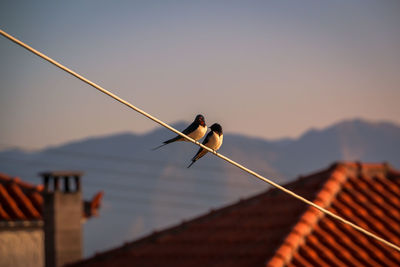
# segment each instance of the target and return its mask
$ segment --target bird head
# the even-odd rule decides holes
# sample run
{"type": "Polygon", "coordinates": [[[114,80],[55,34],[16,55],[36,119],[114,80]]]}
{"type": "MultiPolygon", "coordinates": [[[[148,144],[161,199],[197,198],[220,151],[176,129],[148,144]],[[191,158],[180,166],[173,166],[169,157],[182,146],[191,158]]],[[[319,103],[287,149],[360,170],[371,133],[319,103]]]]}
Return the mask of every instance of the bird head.
{"type": "Polygon", "coordinates": [[[216,123],[212,124],[214,125],[211,125],[210,129],[215,132],[219,134],[220,136],[223,132],[222,131],[222,128],[220,124],[216,123]]]}
{"type": "Polygon", "coordinates": [[[205,126],[205,120],[203,115],[200,114],[196,116],[195,121],[200,124],[200,125],[205,126]]]}

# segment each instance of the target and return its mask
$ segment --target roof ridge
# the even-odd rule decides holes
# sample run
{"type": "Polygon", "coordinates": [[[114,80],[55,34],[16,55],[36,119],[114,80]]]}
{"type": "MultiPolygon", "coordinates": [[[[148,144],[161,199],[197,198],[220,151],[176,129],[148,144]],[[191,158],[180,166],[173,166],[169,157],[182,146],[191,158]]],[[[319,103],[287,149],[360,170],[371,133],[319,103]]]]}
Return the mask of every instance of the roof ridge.
{"type": "Polygon", "coordinates": [[[0,172],[0,181],[9,181],[13,179],[8,175],[4,173],[0,172]]]}
{"type": "MultiPolygon", "coordinates": [[[[0,172],[0,223],[6,222],[23,221],[43,220],[43,208],[44,196],[43,197],[44,184],[39,184],[37,185],[26,182],[15,176],[11,176],[0,172]]],[[[98,193],[95,198],[90,201],[86,201],[82,199],[83,211],[83,218],[88,218],[96,216],[101,205],[102,194],[98,193]],[[89,209],[85,209],[86,205],[90,207],[89,209]]],[[[13,226],[17,224],[12,223],[6,225],[13,226]]]]}
{"type": "MultiPolygon", "coordinates": [[[[305,242],[305,237],[311,233],[314,227],[325,214],[310,206],[306,210],[295,225],[279,247],[277,249],[273,256],[266,264],[267,267],[282,267],[289,263],[294,253],[298,248],[301,245],[305,242]]],[[[315,197],[313,202],[318,205],[325,208],[329,206],[340,191],[344,183],[347,179],[347,172],[349,167],[353,167],[353,164],[341,163],[336,163],[331,167],[332,169],[330,176],[325,182],[315,197]]]]}
{"type": "Polygon", "coordinates": [[[240,198],[239,200],[232,203],[216,209],[212,208],[206,212],[198,216],[194,216],[193,218],[189,219],[184,219],[179,223],[172,226],[168,226],[163,229],[155,229],[150,233],[132,241],[124,242],[123,244],[102,252],[97,252],[92,256],[88,258],[80,260],[79,263],[87,262],[95,258],[102,257],[106,257],[110,254],[116,251],[123,249],[131,248],[133,246],[139,246],[145,243],[150,240],[156,240],[170,234],[175,234],[185,229],[191,225],[201,221],[207,220],[211,216],[218,216],[224,213],[229,212],[233,209],[238,205],[242,205],[247,202],[251,203],[250,202],[259,197],[276,189],[274,188],[270,188],[252,196],[244,198],[240,198]]]}
{"type": "MultiPolygon", "coordinates": [[[[124,242],[123,244],[102,252],[97,252],[92,256],[86,259],[81,259],[80,263],[89,261],[95,258],[103,257],[106,258],[110,254],[114,252],[122,249],[126,249],[142,245],[151,240],[153,241],[163,237],[164,236],[177,233],[182,231],[188,227],[199,222],[204,221],[210,218],[210,216],[214,217],[223,215],[224,213],[228,213],[235,209],[238,205],[248,205],[266,194],[272,194],[276,192],[280,192],[277,188],[271,187],[267,189],[250,196],[246,197],[242,197],[236,201],[218,208],[211,208],[206,212],[189,219],[184,219],[179,223],[172,226],[168,226],[163,229],[156,229],[149,233],[132,241],[124,242]]],[[[290,182],[286,184],[287,187],[292,185],[298,182],[298,180],[290,182]]]]}
{"type": "Polygon", "coordinates": [[[0,184],[3,180],[3,182],[8,183],[15,183],[22,187],[24,188],[22,189],[32,190],[36,190],[39,192],[43,190],[44,186],[41,184],[36,185],[22,180],[20,177],[16,176],[11,176],[0,172],[0,184]]]}

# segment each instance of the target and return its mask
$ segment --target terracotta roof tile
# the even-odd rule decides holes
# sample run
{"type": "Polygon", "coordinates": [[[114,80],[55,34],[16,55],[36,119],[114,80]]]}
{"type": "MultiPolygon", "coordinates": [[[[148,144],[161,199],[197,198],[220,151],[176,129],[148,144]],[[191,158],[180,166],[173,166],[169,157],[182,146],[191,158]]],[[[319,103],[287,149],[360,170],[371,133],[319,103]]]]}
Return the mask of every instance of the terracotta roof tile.
{"type": "MultiPolygon", "coordinates": [[[[344,249],[349,249],[349,252],[357,258],[362,264],[362,266],[370,266],[372,263],[372,266],[379,266],[379,264],[373,260],[370,256],[366,251],[366,250],[361,247],[346,235],[342,234],[340,234],[340,240],[338,244],[344,249]]],[[[323,242],[324,242],[325,238],[323,238],[327,235],[330,235],[330,232],[327,232],[320,228],[319,228],[315,230],[316,239],[317,238],[323,242]]],[[[335,247],[335,243],[337,243],[335,239],[329,239],[329,240],[335,247]]]]}
{"type": "MultiPolygon", "coordinates": [[[[299,254],[296,258],[292,258],[294,259],[289,263],[288,262],[287,267],[296,267],[300,266],[305,267],[315,267],[303,257],[299,254]]],[[[276,259],[272,259],[269,263],[272,267],[271,262],[275,260],[276,259]]],[[[282,265],[278,265],[276,266],[280,266],[282,265]]]]}
{"type": "MultiPolygon", "coordinates": [[[[23,213],[19,208],[16,202],[9,193],[7,189],[1,183],[0,185],[0,201],[4,209],[8,214],[9,219],[10,218],[15,218],[21,220],[26,219],[25,215],[23,213]]],[[[0,218],[5,220],[7,218],[0,218]]]]}
{"type": "Polygon", "coordinates": [[[32,201],[32,203],[39,212],[41,214],[43,210],[43,203],[44,201],[42,196],[40,192],[39,194],[39,191],[32,191],[27,194],[28,198],[32,201]]]}
{"type": "MultiPolygon", "coordinates": [[[[17,177],[11,177],[5,174],[0,173],[0,221],[30,220],[42,220],[43,204],[43,195],[42,197],[43,185],[38,185],[36,186],[23,181],[17,177]]],[[[101,203],[103,192],[99,192],[93,199],[93,201],[86,201],[82,204],[89,207],[88,209],[84,209],[83,217],[87,218],[91,216],[96,215],[101,203]]]]}
{"type": "MultiPolygon", "coordinates": [[[[393,204],[399,202],[400,194],[396,197],[392,194],[400,189],[390,179],[400,180],[400,175],[395,178],[392,174],[389,180],[387,174],[393,171],[385,165],[372,165],[362,164],[359,170],[359,175],[353,176],[349,174],[349,179],[343,185],[341,191],[334,200],[331,206],[326,206],[331,210],[340,215],[392,242],[399,244],[400,232],[398,210],[393,204]],[[391,192],[385,191],[382,184],[391,185],[391,192]]],[[[342,260],[345,266],[396,266],[400,264],[400,253],[360,233],[349,227],[323,216],[318,225],[306,238],[306,244],[313,241],[319,240],[335,252],[336,257],[342,260]]],[[[293,251],[293,258],[297,257],[298,253],[293,251]]]]}
{"type": "Polygon", "coordinates": [[[17,183],[17,181],[15,181],[6,185],[8,191],[23,212],[27,218],[39,219],[41,216],[34,206],[33,205],[30,199],[22,192],[21,188],[17,183]]]}
{"type": "Polygon", "coordinates": [[[0,202],[0,218],[4,220],[11,220],[11,218],[8,213],[4,210],[2,205],[0,202]]]}
{"type": "MultiPolygon", "coordinates": [[[[400,266],[400,253],[385,245],[327,216],[315,209],[275,189],[271,189],[263,193],[166,230],[154,233],[142,239],[128,243],[121,247],[97,255],[89,259],[73,264],[77,266],[178,266],[267,266],[272,267],[289,266],[400,266]]],[[[289,183],[286,187],[337,214],[399,245],[400,231],[400,173],[392,169],[386,164],[338,163],[325,170],[289,183]]]]}
{"type": "Polygon", "coordinates": [[[329,262],[334,266],[344,266],[345,264],[337,257],[336,253],[342,249],[341,247],[337,245],[333,238],[329,238],[329,236],[328,235],[326,239],[324,235],[322,239],[321,240],[317,234],[317,236],[313,235],[311,235],[307,238],[307,242],[308,242],[313,245],[313,248],[318,251],[321,255],[325,262],[329,262]]]}
{"type": "MultiPolygon", "coordinates": [[[[376,260],[377,262],[381,262],[387,260],[387,258],[381,250],[384,245],[379,243],[378,246],[374,246],[374,244],[371,244],[369,239],[364,234],[359,233],[356,239],[351,239],[354,245],[358,246],[366,252],[371,258],[371,260],[376,260]]],[[[331,236],[333,238],[333,242],[336,243],[335,240],[341,240],[345,237],[351,238],[348,235],[348,231],[351,230],[348,226],[343,225],[339,225],[336,227],[332,223],[330,229],[328,229],[326,224],[326,220],[320,222],[321,230],[328,234],[320,237],[322,238],[327,236],[331,236]]],[[[394,266],[393,263],[388,265],[383,266],[394,266]]],[[[390,260],[385,262],[390,263],[390,260]]]]}

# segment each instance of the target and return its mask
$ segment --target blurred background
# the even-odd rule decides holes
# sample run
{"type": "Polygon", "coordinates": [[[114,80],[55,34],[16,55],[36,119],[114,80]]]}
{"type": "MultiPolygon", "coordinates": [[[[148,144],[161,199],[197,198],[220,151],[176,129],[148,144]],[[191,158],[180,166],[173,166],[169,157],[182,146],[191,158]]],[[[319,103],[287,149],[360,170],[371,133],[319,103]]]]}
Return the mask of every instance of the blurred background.
{"type": "MultiPolygon", "coordinates": [[[[123,1],[115,2],[86,0],[57,3],[50,1],[0,1],[0,28],[135,105],[182,130],[200,113],[204,115],[209,126],[216,121],[222,125],[225,135],[221,152],[281,184],[339,160],[387,161],[400,169],[400,125],[400,88],[400,3],[396,1],[336,1],[332,2],[302,1],[123,1]]],[[[190,168],[185,168],[198,148],[188,143],[171,144],[157,151],[149,151],[173,134],[26,51],[2,37],[0,41],[0,171],[37,184],[41,182],[36,173],[50,169],[78,169],[84,171],[83,184],[84,195],[89,197],[99,190],[106,191],[99,218],[86,222],[84,230],[85,256],[117,246],[124,242],[194,217],[207,211],[267,189],[266,185],[209,155],[190,168]]]]}

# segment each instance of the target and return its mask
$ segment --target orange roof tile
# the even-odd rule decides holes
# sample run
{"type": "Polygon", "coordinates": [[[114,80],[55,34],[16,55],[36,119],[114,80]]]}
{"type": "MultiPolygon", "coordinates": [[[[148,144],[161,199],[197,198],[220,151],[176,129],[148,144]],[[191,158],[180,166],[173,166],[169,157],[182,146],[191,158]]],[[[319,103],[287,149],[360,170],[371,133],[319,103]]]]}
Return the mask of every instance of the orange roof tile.
{"type": "MultiPolygon", "coordinates": [[[[74,264],[74,266],[232,266],[267,266],[272,267],[285,266],[289,267],[300,266],[400,266],[400,253],[389,247],[333,219],[276,189],[271,189],[266,192],[163,231],[154,233],[146,237],[74,264]]],[[[286,187],[339,215],[395,243],[400,245],[400,218],[399,214],[400,192],[400,173],[383,164],[337,163],[328,169],[297,180],[286,185],[286,187]]]]}
{"type": "Polygon", "coordinates": [[[4,210],[8,212],[8,217],[15,218],[21,220],[26,219],[25,215],[23,213],[18,206],[16,202],[5,187],[1,184],[0,185],[0,201],[2,205],[4,208],[4,210]]]}
{"type": "MultiPolygon", "coordinates": [[[[395,196],[389,191],[384,189],[383,183],[394,192],[400,190],[400,174],[384,164],[360,164],[348,163],[340,165],[345,167],[342,171],[346,178],[341,185],[337,194],[330,203],[319,202],[327,209],[396,244],[400,244],[400,225],[399,206],[392,205],[400,201],[400,194],[395,196]]],[[[313,229],[309,233],[299,237],[303,242],[297,247],[292,246],[292,251],[287,253],[284,261],[277,262],[275,258],[281,256],[276,253],[266,266],[288,266],[294,261],[304,260],[306,254],[311,250],[318,251],[318,255],[324,255],[323,263],[332,266],[398,266],[400,262],[400,253],[361,233],[322,214],[315,225],[309,225],[313,229]],[[333,253],[334,257],[328,254],[333,253]]],[[[315,260],[306,257],[310,264],[315,260]]],[[[330,177],[324,187],[334,178],[330,177]]],[[[308,208],[308,212],[314,208],[308,208]]]]}
{"type": "MultiPolygon", "coordinates": [[[[41,193],[43,190],[43,186],[41,185],[36,186],[23,181],[17,177],[13,178],[5,174],[0,173],[0,221],[37,220],[42,220],[42,215],[43,197],[41,193]]],[[[96,215],[101,203],[103,192],[99,192],[94,198],[93,201],[83,201],[84,209],[83,217],[87,218],[96,215]]]]}

